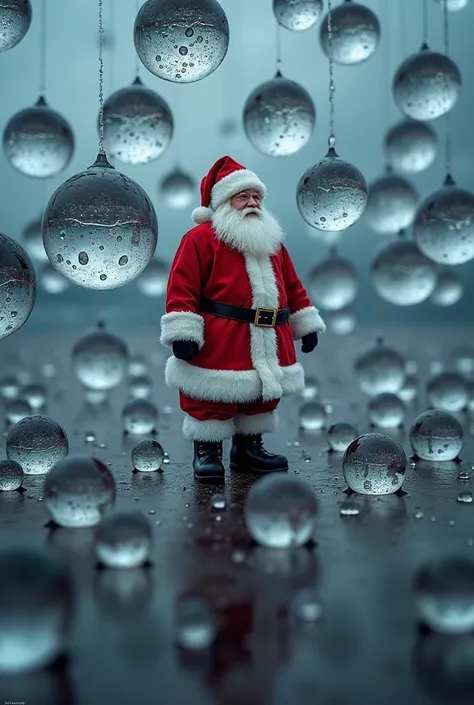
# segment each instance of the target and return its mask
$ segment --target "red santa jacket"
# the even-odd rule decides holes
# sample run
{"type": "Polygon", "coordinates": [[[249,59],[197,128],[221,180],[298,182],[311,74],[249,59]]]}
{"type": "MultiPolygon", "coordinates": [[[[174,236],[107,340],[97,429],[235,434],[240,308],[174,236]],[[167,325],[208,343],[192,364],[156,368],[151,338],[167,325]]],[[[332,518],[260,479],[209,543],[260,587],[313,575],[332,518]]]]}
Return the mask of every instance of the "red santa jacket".
{"type": "Polygon", "coordinates": [[[161,343],[168,347],[176,340],[188,340],[198,342],[200,352],[190,363],[173,357],[168,358],[165,371],[166,383],[195,399],[223,402],[248,402],[261,398],[266,401],[301,390],[304,386],[304,370],[296,358],[294,341],[311,332],[322,332],[326,329],[317,309],[312,306],[285,246],[279,242],[274,253],[264,256],[255,256],[230,246],[218,235],[209,221],[194,228],[182,238],[171,267],[167,287],[166,312],[161,321],[161,343]],[[263,307],[290,308],[290,321],[274,328],[263,328],[246,323],[199,312],[200,295],[220,302],[252,308],[263,307]]]}

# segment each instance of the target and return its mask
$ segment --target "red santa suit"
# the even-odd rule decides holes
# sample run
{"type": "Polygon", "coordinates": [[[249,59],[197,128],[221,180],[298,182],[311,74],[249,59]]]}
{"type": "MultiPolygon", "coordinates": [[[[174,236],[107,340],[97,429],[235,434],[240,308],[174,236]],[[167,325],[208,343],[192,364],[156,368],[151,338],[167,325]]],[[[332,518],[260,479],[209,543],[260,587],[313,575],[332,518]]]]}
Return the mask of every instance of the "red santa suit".
{"type": "Polygon", "coordinates": [[[172,357],[168,359],[165,371],[166,384],[180,390],[180,406],[186,413],[183,428],[184,436],[192,440],[221,441],[236,433],[251,434],[275,430],[275,408],[282,397],[304,388],[304,371],[296,356],[294,342],[310,332],[324,332],[325,326],[317,310],[311,303],[282,240],[283,234],[273,217],[267,214],[260,226],[235,231],[228,227],[224,206],[233,195],[252,187],[265,196],[265,187],[255,174],[235,162],[228,156],[215,163],[201,184],[202,206],[193,212],[193,218],[198,224],[182,238],[169,273],[166,301],[166,312],[161,321],[161,341],[166,347],[179,340],[195,341],[199,347],[199,354],[189,362],[172,357]],[[276,309],[290,308],[289,322],[269,328],[201,312],[200,303],[201,296],[214,301],[254,309],[261,307],[276,309]]]}

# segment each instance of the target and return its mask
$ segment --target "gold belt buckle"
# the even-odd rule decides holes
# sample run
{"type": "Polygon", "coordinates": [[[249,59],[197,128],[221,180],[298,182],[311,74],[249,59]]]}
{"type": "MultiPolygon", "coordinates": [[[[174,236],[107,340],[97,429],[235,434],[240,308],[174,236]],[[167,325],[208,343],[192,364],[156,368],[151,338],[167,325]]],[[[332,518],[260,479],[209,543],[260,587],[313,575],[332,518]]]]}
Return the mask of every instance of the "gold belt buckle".
{"type": "Polygon", "coordinates": [[[279,310],[275,308],[271,308],[259,307],[256,310],[254,321],[254,325],[258,327],[275,327],[278,311],[279,310]],[[260,319],[263,314],[272,314],[271,322],[261,322],[260,319]]]}

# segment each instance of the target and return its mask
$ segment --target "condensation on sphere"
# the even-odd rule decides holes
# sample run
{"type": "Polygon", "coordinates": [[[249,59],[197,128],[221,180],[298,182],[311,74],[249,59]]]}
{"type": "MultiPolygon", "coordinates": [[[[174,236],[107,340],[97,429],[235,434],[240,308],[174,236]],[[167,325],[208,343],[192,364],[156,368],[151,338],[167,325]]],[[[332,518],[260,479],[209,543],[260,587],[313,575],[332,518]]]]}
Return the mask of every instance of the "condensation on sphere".
{"type": "Polygon", "coordinates": [[[217,0],[148,0],[142,6],[135,20],[134,33],[135,48],[140,59],[146,68],[153,74],[167,81],[185,83],[198,81],[210,75],[219,67],[226,55],[229,43],[229,25],[224,11],[217,0]]]}
{"type": "Polygon", "coordinates": [[[418,304],[426,300],[434,292],[438,277],[436,267],[425,255],[421,253],[415,242],[400,240],[387,245],[376,257],[371,268],[373,284],[380,297],[390,303],[400,306],[409,306],[418,304]]]}
{"type": "Polygon", "coordinates": [[[267,156],[280,157],[291,155],[296,153],[307,144],[313,133],[316,119],[314,104],[308,92],[300,85],[283,77],[278,73],[275,78],[260,85],[252,91],[245,104],[243,116],[244,127],[247,137],[255,148],[267,156]]]}
{"type": "MultiPolygon", "coordinates": [[[[332,9],[331,23],[332,27],[332,53],[334,61],[339,64],[348,65],[358,64],[368,59],[375,51],[379,43],[381,30],[379,21],[375,14],[368,8],[353,2],[347,2],[332,9]]],[[[329,18],[327,14],[321,23],[320,38],[322,48],[326,56],[330,57],[329,36],[329,18]]]]}
{"type": "Polygon", "coordinates": [[[43,239],[46,252],[52,264],[63,276],[80,286],[93,289],[111,289],[125,285],[137,277],[145,268],[153,256],[157,244],[158,230],[156,214],[153,205],[144,190],[134,181],[113,168],[107,161],[105,154],[99,154],[95,163],[86,170],[71,177],[60,186],[51,197],[44,213],[43,222],[43,239]]]}
{"type": "Polygon", "coordinates": [[[150,297],[160,297],[165,295],[168,281],[169,269],[163,262],[158,259],[153,259],[136,280],[138,290],[143,294],[150,297]]]}
{"type": "Polygon", "coordinates": [[[65,563],[43,548],[20,547],[3,550],[0,554],[0,573],[2,577],[0,585],[0,632],[2,636],[0,643],[0,674],[7,675],[25,673],[46,667],[54,662],[58,656],[65,652],[75,609],[74,586],[72,577],[65,563]]]}
{"type": "Polygon", "coordinates": [[[426,389],[427,397],[430,405],[436,409],[449,412],[457,412],[466,408],[469,399],[467,384],[465,378],[460,374],[456,372],[441,372],[430,379],[427,384],[426,389]]]}
{"type": "Polygon", "coordinates": [[[365,216],[368,226],[375,232],[381,235],[393,235],[406,228],[412,223],[416,213],[418,195],[415,189],[404,177],[388,174],[370,184],[367,205],[365,211],[365,216]]]}
{"type": "Polygon", "coordinates": [[[152,532],[150,523],[145,515],[137,510],[121,510],[110,512],[103,517],[95,529],[95,549],[97,557],[105,566],[113,568],[135,568],[142,565],[149,559],[152,546],[152,532]]]}
{"type": "Polygon", "coordinates": [[[30,415],[32,411],[31,407],[27,401],[23,399],[16,399],[8,401],[5,407],[5,419],[7,423],[12,424],[16,424],[16,423],[30,415]]]}
{"type": "Polygon", "coordinates": [[[446,185],[428,197],[419,207],[413,225],[413,236],[420,249],[425,255],[438,264],[451,265],[459,265],[474,259],[474,194],[453,185],[448,181],[446,185]]]}
{"type": "Polygon", "coordinates": [[[20,111],[13,116],[6,125],[3,136],[3,146],[6,157],[12,166],[21,173],[27,176],[35,178],[47,178],[55,176],[67,167],[72,157],[74,150],[74,138],[71,128],[65,118],[49,107],[45,100],[41,97],[34,106],[20,111]]]}
{"type": "Polygon", "coordinates": [[[398,428],[403,422],[405,414],[405,406],[401,398],[397,395],[390,393],[383,393],[370,399],[368,407],[368,413],[370,422],[375,426],[382,428],[398,428]]]}
{"type": "Polygon", "coordinates": [[[196,597],[184,597],[177,605],[175,621],[175,638],[178,645],[184,649],[192,651],[206,649],[212,645],[218,634],[218,626],[215,616],[207,602],[200,598],[196,597]]]}
{"type": "Polygon", "coordinates": [[[154,91],[145,87],[138,76],[132,85],[114,92],[104,103],[104,142],[106,151],[109,156],[128,164],[145,164],[158,158],[165,152],[171,141],[173,134],[173,118],[169,107],[165,100],[154,91]]]}
{"type": "Polygon", "coordinates": [[[337,156],[334,150],[330,149],[327,155],[317,164],[309,168],[301,178],[297,190],[297,204],[301,215],[308,224],[319,230],[338,231],[345,230],[356,222],[362,215],[366,207],[368,192],[366,180],[360,171],[350,163],[344,161],[337,156]]]}
{"type": "Polygon", "coordinates": [[[437,151],[437,136],[433,129],[427,124],[414,120],[405,120],[393,126],[388,132],[385,138],[385,151],[388,162],[393,169],[409,173],[420,173],[432,165],[436,157],[437,151]]]}
{"type": "Polygon", "coordinates": [[[42,235],[42,217],[29,223],[28,223],[23,232],[22,244],[30,256],[35,262],[42,263],[46,263],[49,261],[44,247],[42,235]]]}
{"type": "Polygon", "coordinates": [[[276,473],[261,478],[252,486],[245,500],[244,511],[246,526],[253,539],[260,545],[270,548],[285,548],[304,546],[312,537],[317,508],[316,498],[311,488],[304,482],[294,477],[281,473],[276,473]]]}
{"type": "Polygon", "coordinates": [[[41,287],[44,291],[52,295],[56,295],[64,293],[70,287],[70,281],[63,276],[59,271],[54,268],[52,264],[49,262],[41,267],[38,274],[38,280],[41,287]]]}
{"type": "Polygon", "coordinates": [[[0,233],[0,339],[4,338],[19,329],[29,317],[33,309],[36,299],[36,277],[33,265],[28,255],[21,245],[14,240],[0,233]]]}
{"type": "Polygon", "coordinates": [[[128,361],[128,353],[126,345],[121,339],[105,331],[99,330],[84,337],[77,342],[72,351],[72,364],[76,377],[84,388],[101,391],[109,390],[119,385],[125,377],[128,361]]]}
{"type": "Polygon", "coordinates": [[[326,325],[329,332],[335,335],[347,335],[353,332],[357,325],[357,321],[354,312],[349,308],[344,308],[337,311],[330,312],[325,318],[326,325]]]}
{"type": "Polygon", "coordinates": [[[421,460],[434,461],[451,461],[457,458],[463,446],[463,429],[458,420],[451,414],[445,411],[437,410],[430,410],[423,413],[416,418],[410,431],[410,441],[414,452],[421,460]]]}
{"type": "Polygon", "coordinates": [[[367,433],[356,439],[350,444],[345,452],[342,465],[344,477],[349,487],[357,493],[373,495],[390,494],[398,491],[401,487],[405,478],[407,460],[405,452],[398,442],[387,436],[377,433],[367,433]]]}
{"type": "Polygon", "coordinates": [[[133,435],[140,435],[155,432],[158,419],[158,411],[155,404],[147,400],[141,399],[137,399],[126,404],[122,412],[124,431],[133,435]]]}
{"type": "Polygon", "coordinates": [[[68,454],[69,444],[65,431],[56,421],[47,416],[37,414],[28,416],[16,423],[9,431],[6,442],[6,452],[9,459],[18,462],[21,466],[25,474],[47,474],[54,465],[68,454]]]}
{"type": "Polygon", "coordinates": [[[357,294],[358,288],[358,282],[356,270],[350,262],[334,254],[312,269],[308,276],[308,288],[312,299],[317,307],[327,311],[335,311],[340,310],[353,302],[357,294]]]}
{"type": "Polygon", "coordinates": [[[192,203],[195,195],[195,184],[193,179],[187,174],[177,169],[163,179],[160,185],[160,191],[167,206],[172,209],[179,210],[186,208],[192,203]]]}
{"type": "Polygon", "coordinates": [[[35,410],[43,408],[46,402],[47,396],[47,391],[43,384],[37,383],[30,383],[21,390],[21,394],[22,398],[26,400],[29,404],[31,408],[35,410]]]}
{"type": "Polygon", "coordinates": [[[0,491],[13,491],[19,489],[23,482],[24,473],[20,464],[14,460],[4,459],[0,461],[0,491]]]}
{"type": "Polygon", "coordinates": [[[323,0],[273,0],[273,10],[278,24],[287,29],[293,31],[304,31],[314,26],[321,16],[323,8],[323,0]]]}
{"type": "Polygon", "coordinates": [[[153,387],[153,382],[152,378],[147,375],[143,375],[130,378],[128,389],[128,395],[130,399],[148,399],[152,395],[153,387]]]}
{"type": "Polygon", "coordinates": [[[474,562],[462,557],[451,557],[439,558],[419,569],[415,577],[414,583],[416,604],[422,621],[434,631],[445,634],[464,634],[474,630],[474,562]]]}
{"type": "Polygon", "coordinates": [[[442,307],[450,306],[455,304],[462,298],[464,291],[463,284],[455,272],[442,271],[438,273],[438,280],[434,291],[430,298],[430,301],[437,306],[442,307]]]}
{"type": "Polygon", "coordinates": [[[324,407],[321,403],[314,401],[310,401],[302,406],[299,410],[299,427],[305,431],[314,431],[323,429],[326,424],[326,415],[324,407]]]}
{"type": "Polygon", "coordinates": [[[2,0],[0,7],[0,52],[8,51],[14,47],[23,39],[30,27],[32,18],[32,10],[30,0],[2,0]]]}
{"type": "Polygon", "coordinates": [[[328,430],[327,435],[328,442],[331,449],[336,452],[345,452],[348,446],[357,436],[357,430],[352,424],[345,422],[337,422],[339,423],[332,424],[328,430]]]}
{"type": "Polygon", "coordinates": [[[143,439],[136,444],[132,450],[131,456],[133,467],[140,472],[147,472],[160,471],[162,467],[164,458],[164,451],[160,443],[152,439],[143,439]]]}
{"type": "MultiPolygon", "coordinates": [[[[449,11],[458,11],[465,8],[468,4],[470,0],[446,0],[448,12],[449,11]]],[[[444,0],[435,0],[436,4],[442,5],[446,1],[444,0]]]]}
{"type": "Polygon", "coordinates": [[[374,396],[384,392],[396,393],[402,388],[405,378],[405,362],[402,356],[394,350],[385,346],[381,341],[376,347],[359,357],[355,365],[355,369],[356,375],[360,389],[370,396],[374,396]]]}
{"type": "Polygon", "coordinates": [[[459,97],[461,89],[461,74],[455,63],[446,55],[425,48],[406,59],[400,66],[396,72],[393,81],[392,89],[395,101],[403,114],[412,119],[423,121],[435,119],[450,111],[456,103],[459,97]]]}
{"type": "Polygon", "coordinates": [[[44,503],[54,522],[61,526],[75,528],[96,526],[101,518],[114,504],[116,497],[116,485],[114,477],[106,465],[98,459],[83,455],[76,455],[62,459],[52,468],[45,479],[44,490],[44,503]]]}

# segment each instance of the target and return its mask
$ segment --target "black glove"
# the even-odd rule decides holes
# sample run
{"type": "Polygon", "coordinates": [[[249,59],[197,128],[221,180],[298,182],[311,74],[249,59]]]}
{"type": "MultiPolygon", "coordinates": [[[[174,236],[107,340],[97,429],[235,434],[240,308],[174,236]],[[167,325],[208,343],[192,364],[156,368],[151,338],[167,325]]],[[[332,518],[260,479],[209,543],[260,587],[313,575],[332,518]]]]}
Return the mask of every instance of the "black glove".
{"type": "Polygon", "coordinates": [[[191,360],[198,355],[199,349],[198,343],[194,341],[183,341],[179,340],[172,343],[172,348],[174,356],[179,359],[186,361],[191,360]]]}
{"type": "Polygon", "coordinates": [[[302,344],[301,351],[304,353],[310,353],[315,349],[318,344],[318,334],[315,332],[306,334],[302,338],[302,344]]]}

